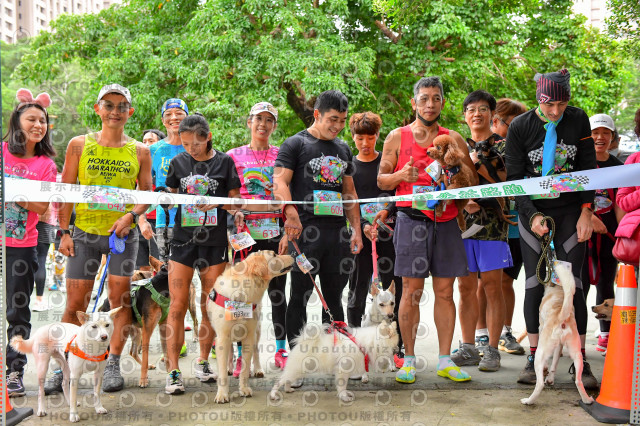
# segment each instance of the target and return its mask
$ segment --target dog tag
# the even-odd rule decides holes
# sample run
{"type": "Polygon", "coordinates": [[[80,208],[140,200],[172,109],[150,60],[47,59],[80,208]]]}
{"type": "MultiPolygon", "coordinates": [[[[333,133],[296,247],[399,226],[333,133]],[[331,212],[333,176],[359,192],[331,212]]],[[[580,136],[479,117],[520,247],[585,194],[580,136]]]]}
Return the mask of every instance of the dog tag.
{"type": "Polygon", "coordinates": [[[556,268],[559,264],[563,266],[571,272],[572,270],[572,264],[569,262],[554,259],[553,264],[553,270],[551,280],[552,283],[556,285],[560,285],[561,287],[561,283],[558,276],[556,272],[556,268]]]}
{"type": "Polygon", "coordinates": [[[229,240],[232,247],[235,251],[239,251],[249,247],[257,243],[251,236],[248,232],[241,232],[241,233],[230,235],[229,240]]]}
{"type": "Polygon", "coordinates": [[[225,303],[225,320],[232,320],[252,318],[253,309],[251,304],[246,303],[237,301],[227,300],[225,303]]]}
{"type": "Polygon", "coordinates": [[[304,254],[300,254],[300,255],[296,257],[296,262],[301,272],[305,273],[309,273],[313,268],[312,264],[309,261],[304,254]]]}

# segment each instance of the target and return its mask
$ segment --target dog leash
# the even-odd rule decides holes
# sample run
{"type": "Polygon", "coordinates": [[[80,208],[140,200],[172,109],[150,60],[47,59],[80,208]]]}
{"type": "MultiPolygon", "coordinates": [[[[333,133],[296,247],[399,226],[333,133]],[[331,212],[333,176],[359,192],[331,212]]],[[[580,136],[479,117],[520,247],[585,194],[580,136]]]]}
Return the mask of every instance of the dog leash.
{"type": "Polygon", "coordinates": [[[94,313],[104,288],[104,284],[108,271],[110,260],[112,254],[121,254],[125,251],[126,245],[125,243],[128,238],[128,234],[122,238],[118,237],[114,231],[109,238],[109,243],[110,251],[109,251],[101,280],[92,313],[94,313]]]}
{"type": "MultiPolygon", "coordinates": [[[[376,285],[379,288],[381,288],[379,275],[378,272],[378,263],[377,246],[376,239],[372,240],[372,262],[373,266],[372,285],[376,285]]],[[[373,230],[376,230],[378,227],[377,223],[373,225],[373,230]]]]}
{"type": "Polygon", "coordinates": [[[549,233],[538,238],[541,240],[541,254],[536,269],[536,276],[538,281],[545,286],[548,286],[551,281],[553,273],[553,262],[555,259],[555,250],[553,241],[553,237],[555,234],[555,223],[552,217],[548,216],[544,216],[541,223],[543,225],[548,222],[549,226],[549,233]],[[544,269],[545,278],[543,279],[541,274],[544,269]],[[546,262],[546,267],[543,267],[543,262],[546,262]]]}

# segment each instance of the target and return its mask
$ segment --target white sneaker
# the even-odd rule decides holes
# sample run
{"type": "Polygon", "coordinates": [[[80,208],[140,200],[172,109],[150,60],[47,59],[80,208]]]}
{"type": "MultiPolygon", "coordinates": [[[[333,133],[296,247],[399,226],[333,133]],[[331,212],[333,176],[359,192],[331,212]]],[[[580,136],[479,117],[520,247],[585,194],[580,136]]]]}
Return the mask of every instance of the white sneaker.
{"type": "Polygon", "coordinates": [[[195,374],[196,378],[205,383],[215,382],[217,378],[217,374],[210,369],[209,361],[203,360],[195,365],[195,374]]]}
{"type": "Polygon", "coordinates": [[[171,394],[175,395],[184,393],[185,389],[182,380],[182,375],[180,370],[173,370],[167,374],[165,390],[165,394],[171,394]]]}
{"type": "Polygon", "coordinates": [[[32,309],[33,311],[38,312],[46,311],[50,308],[49,307],[47,302],[43,300],[44,301],[40,302],[36,301],[33,306],[32,309]]]}

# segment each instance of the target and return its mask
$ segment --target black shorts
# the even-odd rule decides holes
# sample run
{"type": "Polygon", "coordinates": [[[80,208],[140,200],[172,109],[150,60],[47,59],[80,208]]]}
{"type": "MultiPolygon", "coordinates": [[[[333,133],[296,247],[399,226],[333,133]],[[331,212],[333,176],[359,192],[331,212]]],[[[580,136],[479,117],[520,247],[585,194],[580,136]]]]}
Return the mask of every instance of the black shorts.
{"type": "Polygon", "coordinates": [[[515,280],[517,280],[518,277],[523,265],[522,253],[519,238],[510,238],[508,242],[511,253],[513,263],[513,267],[505,268],[503,270],[507,275],[515,280]]]}
{"type": "Polygon", "coordinates": [[[200,270],[223,263],[228,262],[228,246],[207,246],[188,244],[184,246],[177,247],[172,243],[170,248],[169,259],[194,269],[197,268],[200,270]]]}

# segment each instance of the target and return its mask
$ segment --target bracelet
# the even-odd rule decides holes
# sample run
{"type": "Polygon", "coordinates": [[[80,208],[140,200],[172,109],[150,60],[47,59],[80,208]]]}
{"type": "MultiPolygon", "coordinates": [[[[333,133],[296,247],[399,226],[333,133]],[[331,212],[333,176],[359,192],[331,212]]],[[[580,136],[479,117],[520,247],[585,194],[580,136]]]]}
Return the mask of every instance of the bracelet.
{"type": "Polygon", "coordinates": [[[530,229],[532,227],[532,223],[535,217],[539,215],[543,217],[544,219],[544,214],[540,212],[535,212],[531,217],[529,221],[529,225],[530,229]]]}

